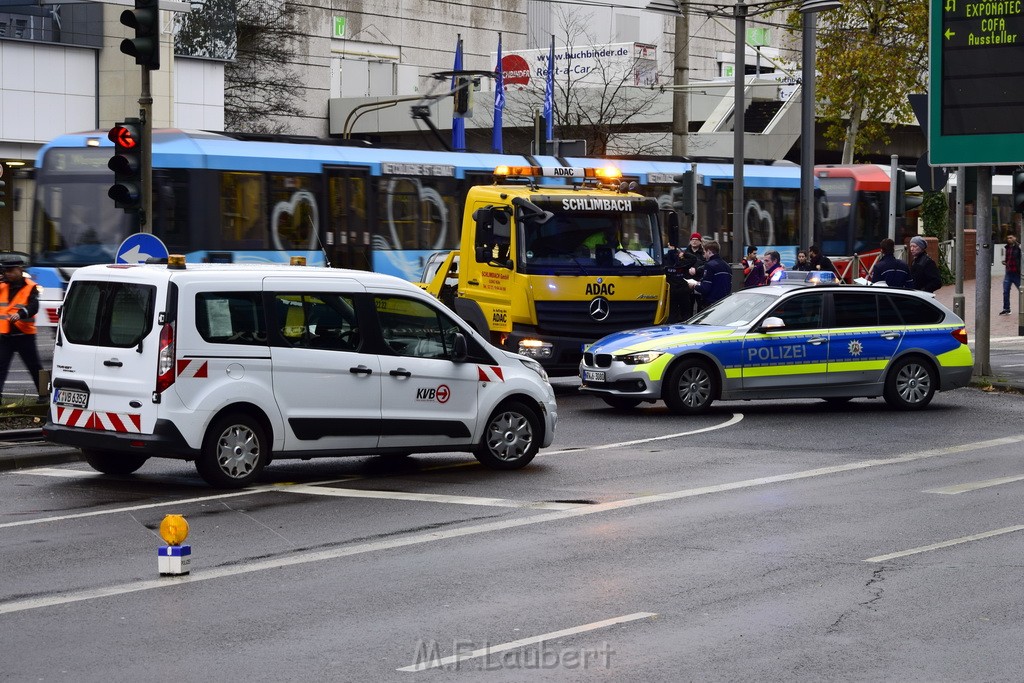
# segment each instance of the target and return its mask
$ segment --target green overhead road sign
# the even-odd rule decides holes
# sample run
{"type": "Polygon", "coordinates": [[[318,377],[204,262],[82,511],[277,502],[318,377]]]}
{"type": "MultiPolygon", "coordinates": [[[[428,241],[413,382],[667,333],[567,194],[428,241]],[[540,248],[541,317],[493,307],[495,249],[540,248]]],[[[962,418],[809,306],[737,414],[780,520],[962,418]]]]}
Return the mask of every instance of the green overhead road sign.
{"type": "Polygon", "coordinates": [[[930,0],[930,73],[928,139],[930,162],[934,165],[982,165],[1024,162],[1024,0],[930,0]]]}

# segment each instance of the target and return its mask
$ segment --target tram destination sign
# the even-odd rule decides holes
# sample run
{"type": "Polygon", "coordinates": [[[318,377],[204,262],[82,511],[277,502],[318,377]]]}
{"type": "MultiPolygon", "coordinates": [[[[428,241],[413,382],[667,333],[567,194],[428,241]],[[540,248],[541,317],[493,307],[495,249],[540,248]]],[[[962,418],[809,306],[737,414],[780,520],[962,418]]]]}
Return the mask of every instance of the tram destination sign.
{"type": "Polygon", "coordinates": [[[928,130],[930,162],[934,165],[980,165],[1024,162],[1024,0],[931,0],[930,35],[930,77],[928,130]]]}

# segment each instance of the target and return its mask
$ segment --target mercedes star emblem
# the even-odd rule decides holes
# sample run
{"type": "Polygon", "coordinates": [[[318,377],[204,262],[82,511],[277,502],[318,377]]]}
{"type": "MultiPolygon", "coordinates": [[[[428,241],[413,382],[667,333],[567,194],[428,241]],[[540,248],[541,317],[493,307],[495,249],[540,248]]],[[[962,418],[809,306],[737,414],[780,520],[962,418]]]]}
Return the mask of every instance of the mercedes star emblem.
{"type": "Polygon", "coordinates": [[[603,297],[596,297],[589,303],[589,313],[593,320],[600,322],[606,320],[610,313],[610,305],[608,300],[603,297]]]}

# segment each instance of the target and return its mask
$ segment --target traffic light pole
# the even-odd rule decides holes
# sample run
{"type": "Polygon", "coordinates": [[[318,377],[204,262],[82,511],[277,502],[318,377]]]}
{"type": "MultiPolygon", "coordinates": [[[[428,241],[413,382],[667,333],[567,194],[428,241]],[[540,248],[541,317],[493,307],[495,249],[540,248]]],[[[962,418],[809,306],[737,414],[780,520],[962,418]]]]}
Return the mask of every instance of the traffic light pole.
{"type": "Polygon", "coordinates": [[[153,233],[152,190],[152,102],[150,79],[150,69],[143,65],[141,79],[141,91],[139,102],[143,129],[143,141],[140,158],[142,205],[139,219],[141,233],[153,233]]]}

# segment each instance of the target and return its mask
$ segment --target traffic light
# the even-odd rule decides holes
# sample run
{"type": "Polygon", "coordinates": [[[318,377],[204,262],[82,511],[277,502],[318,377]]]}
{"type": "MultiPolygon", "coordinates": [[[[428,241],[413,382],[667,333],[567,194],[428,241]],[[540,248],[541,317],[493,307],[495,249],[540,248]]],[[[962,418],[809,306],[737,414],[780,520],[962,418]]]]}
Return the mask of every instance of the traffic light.
{"type": "MultiPolygon", "coordinates": [[[[1019,169],[1013,172],[1012,177],[1013,211],[1020,213],[1024,213],[1024,170],[1019,169]]],[[[1,197],[3,192],[0,192],[1,197]]]]}
{"type": "Polygon", "coordinates": [[[6,182],[0,179],[0,208],[7,206],[4,200],[5,196],[5,192],[6,182]]]}
{"type": "Polygon", "coordinates": [[[141,119],[129,118],[123,122],[119,122],[108,132],[108,138],[115,144],[115,153],[108,162],[108,167],[115,173],[115,181],[108,191],[108,196],[115,201],[115,205],[127,212],[138,211],[141,207],[141,161],[143,140],[141,119]]]}
{"type": "Polygon", "coordinates": [[[693,171],[688,171],[673,177],[677,185],[672,188],[672,206],[676,211],[690,215],[694,215],[696,206],[696,192],[695,175],[693,171]]]}
{"type": "Polygon", "coordinates": [[[135,10],[123,10],[120,16],[120,23],[135,30],[135,38],[121,40],[120,49],[124,54],[134,57],[137,64],[151,70],[156,70],[160,68],[160,51],[159,0],[135,0],[135,10]]]}
{"type": "Polygon", "coordinates": [[[472,105],[471,95],[473,88],[471,79],[466,77],[458,77],[456,80],[456,86],[453,95],[453,109],[455,114],[463,116],[471,115],[472,105]]]}
{"type": "Polygon", "coordinates": [[[917,173],[905,171],[902,169],[897,169],[896,184],[896,215],[901,216],[905,215],[907,211],[913,210],[919,207],[923,202],[923,194],[917,182],[917,173]],[[913,191],[908,194],[908,189],[913,191]]]}

